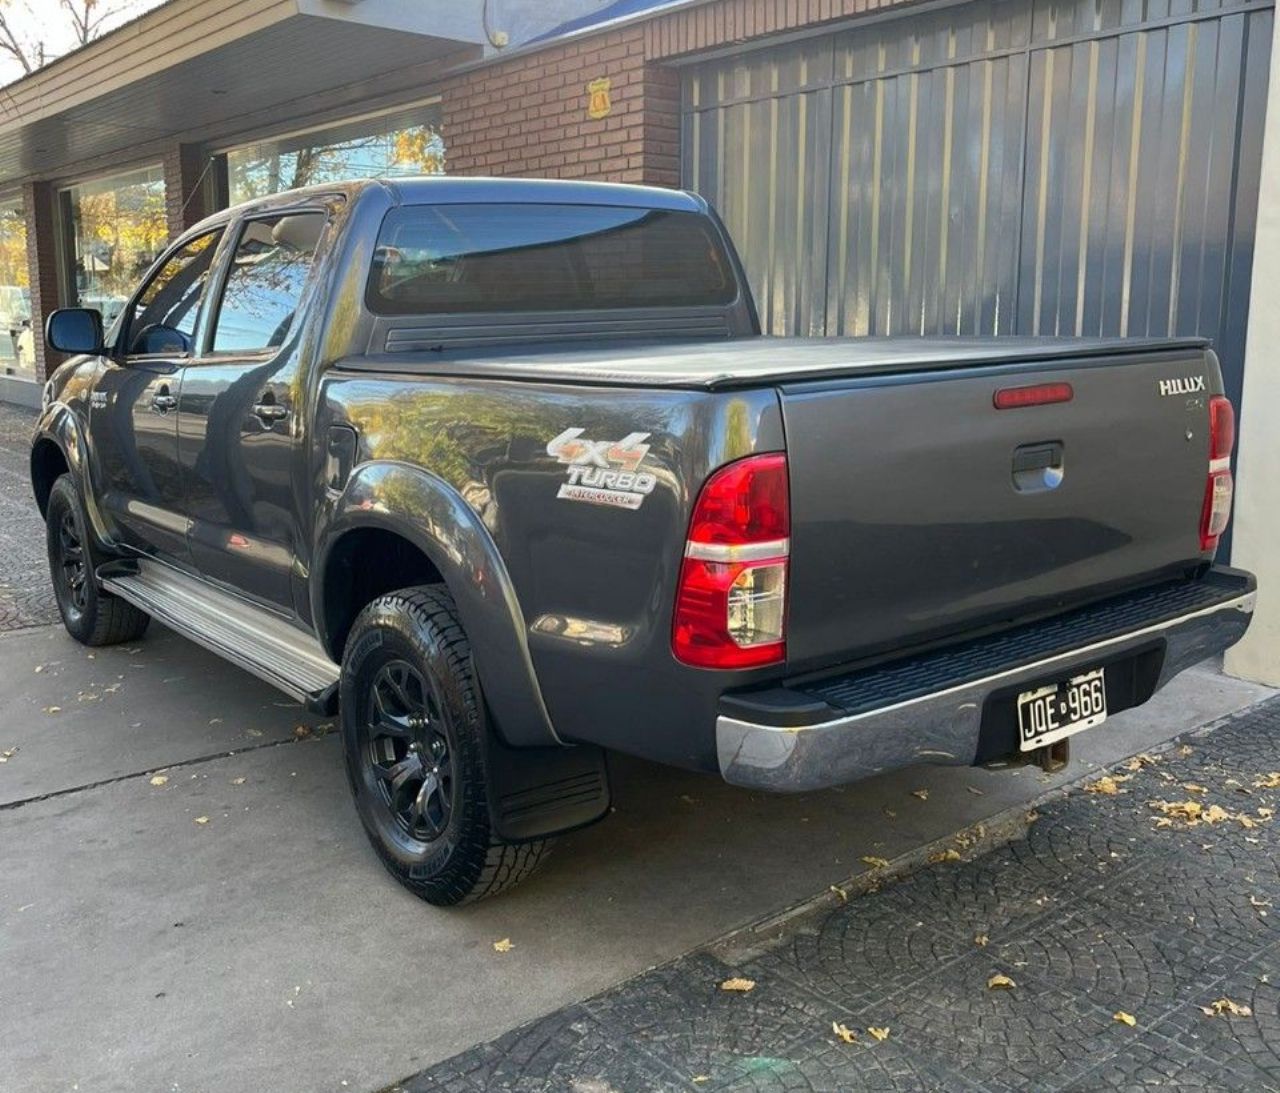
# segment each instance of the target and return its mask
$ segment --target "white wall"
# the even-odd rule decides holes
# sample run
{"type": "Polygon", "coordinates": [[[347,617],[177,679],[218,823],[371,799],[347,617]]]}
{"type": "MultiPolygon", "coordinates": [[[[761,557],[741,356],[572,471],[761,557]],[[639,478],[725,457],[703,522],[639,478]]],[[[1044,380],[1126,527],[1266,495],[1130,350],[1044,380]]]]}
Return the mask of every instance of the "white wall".
{"type": "Polygon", "coordinates": [[[1235,676],[1280,685],[1280,303],[1276,302],[1280,278],[1280,23],[1278,19],[1273,40],[1245,362],[1238,451],[1232,563],[1257,573],[1259,581],[1258,606],[1248,636],[1226,655],[1226,670],[1235,676]]]}

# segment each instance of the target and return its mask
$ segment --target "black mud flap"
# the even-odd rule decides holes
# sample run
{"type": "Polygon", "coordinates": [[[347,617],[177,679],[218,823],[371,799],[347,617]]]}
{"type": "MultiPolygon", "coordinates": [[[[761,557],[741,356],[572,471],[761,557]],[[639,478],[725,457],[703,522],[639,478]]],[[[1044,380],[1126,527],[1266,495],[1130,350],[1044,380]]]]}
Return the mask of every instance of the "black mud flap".
{"type": "Polygon", "coordinates": [[[591,745],[510,748],[489,732],[488,765],[489,807],[494,834],[510,843],[527,842],[586,826],[601,819],[610,809],[611,797],[605,750],[591,745]]]}

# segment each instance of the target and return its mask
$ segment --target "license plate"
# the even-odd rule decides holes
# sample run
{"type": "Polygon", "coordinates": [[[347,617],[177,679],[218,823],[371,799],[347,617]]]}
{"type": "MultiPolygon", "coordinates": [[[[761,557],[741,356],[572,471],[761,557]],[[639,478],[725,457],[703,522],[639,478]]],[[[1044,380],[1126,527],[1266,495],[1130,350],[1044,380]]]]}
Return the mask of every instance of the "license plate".
{"type": "Polygon", "coordinates": [[[1102,723],[1107,715],[1104,669],[1099,668],[1058,683],[1021,693],[1017,702],[1021,751],[1027,751],[1047,745],[1102,723]]]}

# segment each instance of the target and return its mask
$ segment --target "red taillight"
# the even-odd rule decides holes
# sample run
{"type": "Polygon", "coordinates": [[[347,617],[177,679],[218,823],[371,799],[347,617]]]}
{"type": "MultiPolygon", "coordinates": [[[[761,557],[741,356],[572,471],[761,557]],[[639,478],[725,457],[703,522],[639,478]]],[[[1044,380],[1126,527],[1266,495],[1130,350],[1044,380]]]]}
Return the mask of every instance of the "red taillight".
{"type": "Polygon", "coordinates": [[[993,403],[996,409],[1009,409],[1066,402],[1073,400],[1073,387],[1068,383],[1050,383],[1038,385],[1001,389],[996,391],[993,398],[993,403]]]}
{"type": "Polygon", "coordinates": [[[725,669],[749,668],[785,660],[785,607],[790,525],[788,479],[785,453],[770,453],[742,459],[715,472],[705,483],[694,506],[676,595],[672,639],[673,653],[680,662],[699,667],[725,669]]]}
{"type": "Polygon", "coordinates": [[[1235,435],[1234,409],[1225,396],[1211,396],[1209,404],[1210,443],[1209,448],[1209,470],[1201,515],[1200,542],[1202,551],[1215,551],[1229,521],[1233,494],[1233,481],[1230,464],[1235,435]]]}

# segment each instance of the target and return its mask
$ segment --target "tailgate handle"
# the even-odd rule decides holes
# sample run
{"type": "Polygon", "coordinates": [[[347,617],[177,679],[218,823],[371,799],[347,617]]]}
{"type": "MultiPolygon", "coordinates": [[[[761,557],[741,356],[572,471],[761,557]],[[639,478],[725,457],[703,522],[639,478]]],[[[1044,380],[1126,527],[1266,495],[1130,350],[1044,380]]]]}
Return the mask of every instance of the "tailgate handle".
{"type": "Polygon", "coordinates": [[[1064,447],[1062,442],[1043,442],[1021,446],[1014,451],[1012,463],[1012,478],[1015,489],[1020,492],[1037,492],[1054,489],[1061,484],[1064,476],[1064,447]]]}

